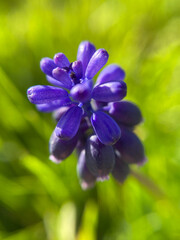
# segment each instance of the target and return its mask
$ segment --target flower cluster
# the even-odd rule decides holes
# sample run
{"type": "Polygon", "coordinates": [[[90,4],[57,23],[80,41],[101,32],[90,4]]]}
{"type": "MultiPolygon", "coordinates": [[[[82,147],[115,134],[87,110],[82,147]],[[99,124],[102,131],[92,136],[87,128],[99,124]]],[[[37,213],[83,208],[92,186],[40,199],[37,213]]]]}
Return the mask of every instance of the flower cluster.
{"type": "Polygon", "coordinates": [[[138,107],[132,103],[127,101],[121,101],[126,95],[127,91],[127,87],[124,81],[125,73],[118,65],[114,64],[109,65],[101,71],[94,86],[93,85],[93,79],[97,72],[107,63],[108,57],[107,51],[103,49],[96,50],[93,44],[87,41],[83,41],[79,46],[76,61],[71,63],[63,53],[57,53],[53,59],[47,58],[43,58],[40,63],[41,70],[45,73],[48,82],[55,86],[47,85],[39,85],[31,87],[27,91],[28,98],[31,103],[35,104],[38,110],[44,112],[49,112],[53,111],[53,116],[57,121],[57,125],[50,139],[49,145],[50,159],[55,162],[58,163],[67,158],[73,151],[76,147],[78,158],[77,170],[81,182],[81,186],[85,189],[94,185],[97,180],[102,180],[107,179],[110,173],[121,183],[125,180],[130,171],[129,164],[142,164],[145,160],[144,148],[141,142],[133,132],[134,127],[142,121],[142,116],[138,107]]]}

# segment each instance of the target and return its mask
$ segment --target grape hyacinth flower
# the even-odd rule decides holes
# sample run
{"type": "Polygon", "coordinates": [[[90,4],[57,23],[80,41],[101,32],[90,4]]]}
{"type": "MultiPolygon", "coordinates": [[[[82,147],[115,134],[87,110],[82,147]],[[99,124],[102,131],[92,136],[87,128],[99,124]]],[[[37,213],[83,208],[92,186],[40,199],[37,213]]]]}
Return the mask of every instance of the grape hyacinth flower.
{"type": "Polygon", "coordinates": [[[133,132],[134,126],[138,124],[142,121],[141,113],[137,106],[127,101],[120,101],[126,96],[127,90],[126,82],[124,82],[125,74],[124,70],[115,64],[109,65],[103,69],[97,78],[95,85],[93,86],[95,74],[107,63],[109,55],[105,49],[100,49],[96,50],[94,45],[87,41],[83,41],[79,46],[76,61],[70,63],[67,57],[62,53],[55,54],[54,59],[47,58],[43,58],[40,63],[40,68],[46,75],[47,81],[52,85],[38,85],[31,87],[27,90],[27,95],[30,102],[36,105],[38,110],[44,112],[53,112],[53,116],[57,121],[56,127],[52,134],[49,144],[50,158],[54,162],[58,163],[67,158],[73,151],[76,148],[79,160],[78,159],[77,169],[83,189],[93,186],[96,181],[107,179],[110,173],[120,182],[123,182],[129,173],[129,164],[142,164],[145,160],[144,150],[140,141],[133,132]]]}

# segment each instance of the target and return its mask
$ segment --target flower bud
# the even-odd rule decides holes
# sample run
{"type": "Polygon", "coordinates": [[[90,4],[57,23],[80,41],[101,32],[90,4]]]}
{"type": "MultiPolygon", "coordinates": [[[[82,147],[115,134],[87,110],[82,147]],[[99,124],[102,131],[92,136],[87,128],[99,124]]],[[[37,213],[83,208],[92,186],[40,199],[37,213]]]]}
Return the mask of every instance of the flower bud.
{"type": "Polygon", "coordinates": [[[68,85],[66,85],[62,82],[59,81],[53,77],[46,75],[46,78],[49,83],[55,86],[64,88],[69,89],[67,86],[68,85]]]}
{"type": "Polygon", "coordinates": [[[44,72],[46,74],[50,76],[52,76],[52,73],[53,69],[57,67],[53,60],[47,57],[43,58],[42,58],[40,62],[40,67],[43,73],[44,72]]]}
{"type": "Polygon", "coordinates": [[[70,63],[67,57],[62,53],[57,53],[56,55],[55,53],[54,60],[55,64],[60,68],[69,67],[70,63]]]}
{"type": "Polygon", "coordinates": [[[120,81],[124,80],[125,76],[125,74],[124,70],[119,67],[119,66],[115,64],[111,64],[109,65],[102,70],[98,77],[96,82],[96,86],[103,83],[111,82],[120,81]]]}
{"type": "Polygon", "coordinates": [[[53,77],[57,80],[63,85],[64,85],[65,88],[70,89],[72,87],[72,83],[71,79],[68,74],[67,71],[61,68],[57,67],[58,68],[53,69],[52,73],[53,77]]]}
{"type": "Polygon", "coordinates": [[[139,164],[142,162],[144,162],[145,156],[144,149],[142,144],[138,137],[132,132],[126,129],[121,129],[121,137],[117,143],[115,144],[115,148],[119,151],[121,155],[123,160],[127,163],[132,164],[132,163],[139,164]]]}
{"type": "Polygon", "coordinates": [[[117,122],[129,127],[132,127],[138,124],[142,121],[142,115],[138,107],[134,104],[130,102],[126,101],[120,101],[122,102],[117,102],[109,103],[108,106],[108,111],[109,113],[117,122]]]}
{"type": "Polygon", "coordinates": [[[81,83],[77,84],[71,89],[70,94],[70,95],[75,101],[84,102],[88,101],[90,99],[93,86],[93,84],[92,80],[85,80],[81,83]]]}
{"type": "Polygon", "coordinates": [[[121,158],[120,153],[117,152],[119,151],[116,151],[115,156],[115,163],[114,167],[112,171],[112,175],[118,182],[123,183],[129,174],[130,173],[130,169],[127,163],[123,161],[122,156],[121,158]]]}
{"type": "Polygon", "coordinates": [[[112,146],[102,144],[99,140],[96,135],[92,135],[87,141],[86,152],[86,160],[87,166],[89,170],[94,176],[99,178],[103,180],[107,178],[108,175],[112,170],[114,166],[115,158],[114,151],[112,146]]]}
{"type": "Polygon", "coordinates": [[[79,127],[83,112],[82,108],[81,108],[77,106],[73,106],[61,117],[55,129],[55,132],[58,137],[64,140],[68,140],[75,136],[79,128],[79,127]]]}
{"type": "Polygon", "coordinates": [[[37,86],[30,87],[27,91],[27,95],[30,102],[34,104],[42,104],[51,102],[57,100],[63,100],[68,97],[68,92],[63,89],[51,86],[39,85],[35,85],[37,86]]]}
{"type": "Polygon", "coordinates": [[[95,132],[101,142],[106,145],[112,145],[120,139],[121,133],[120,129],[116,122],[108,115],[105,113],[101,111],[98,111],[94,113],[93,114],[91,117],[91,122],[95,132]]]}
{"type": "Polygon", "coordinates": [[[72,69],[75,74],[76,78],[79,79],[83,77],[83,69],[82,62],[79,60],[72,63],[72,69]]]}
{"type": "Polygon", "coordinates": [[[109,55],[108,54],[106,50],[104,49],[98,49],[93,55],[90,60],[87,66],[85,74],[85,77],[89,79],[92,79],[101,68],[107,63],[109,55]]]}
{"type": "Polygon", "coordinates": [[[67,98],[63,100],[57,100],[49,103],[41,104],[36,104],[37,109],[42,112],[51,112],[59,108],[62,108],[64,106],[70,105],[72,104],[72,100],[71,102],[70,98],[67,98]]]}
{"type": "Polygon", "coordinates": [[[79,156],[77,168],[77,170],[81,183],[81,185],[84,190],[88,188],[93,187],[96,181],[96,177],[90,173],[90,172],[87,166],[86,161],[86,153],[84,148],[80,153],[79,156]]]}
{"type": "Polygon", "coordinates": [[[68,157],[73,151],[76,146],[78,138],[78,136],[76,135],[71,139],[67,141],[63,140],[57,137],[55,131],[54,131],[51,136],[49,143],[50,160],[51,160],[56,163],[60,163],[60,162],[68,157]]]}
{"type": "Polygon", "coordinates": [[[78,50],[77,56],[77,60],[80,60],[82,62],[83,70],[83,77],[85,72],[85,71],[89,62],[89,61],[96,50],[94,45],[91,43],[87,41],[84,41],[80,43],[78,50]]]}
{"type": "Polygon", "coordinates": [[[97,86],[93,89],[92,96],[92,98],[98,101],[106,102],[110,102],[119,101],[125,97],[127,93],[127,87],[125,82],[121,81],[117,82],[112,82],[101,84],[97,86]]]}

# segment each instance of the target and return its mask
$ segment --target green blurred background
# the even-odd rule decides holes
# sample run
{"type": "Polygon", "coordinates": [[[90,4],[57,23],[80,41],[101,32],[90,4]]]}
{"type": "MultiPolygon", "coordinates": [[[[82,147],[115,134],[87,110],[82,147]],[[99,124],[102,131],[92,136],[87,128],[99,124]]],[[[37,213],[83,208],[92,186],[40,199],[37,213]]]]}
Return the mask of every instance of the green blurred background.
{"type": "Polygon", "coordinates": [[[180,239],[180,163],[180,149],[179,145],[180,137],[180,40],[180,0],[102,0],[98,1],[72,0],[9,0],[5,1],[1,0],[0,5],[0,174],[0,239],[9,240],[104,240],[171,240],[180,239]],[[122,186],[111,179],[102,183],[97,183],[95,188],[87,191],[81,190],[76,172],[76,165],[77,159],[75,154],[59,165],[52,163],[48,158],[48,140],[55,126],[50,114],[38,113],[35,106],[29,103],[26,96],[26,89],[33,85],[46,84],[45,75],[40,71],[39,64],[41,57],[51,57],[58,52],[64,52],[71,62],[75,60],[78,45],[83,40],[88,40],[94,43],[97,48],[105,48],[109,53],[110,57],[108,63],[117,63],[125,69],[128,92],[126,99],[134,101],[141,109],[145,120],[143,124],[138,127],[136,132],[143,142],[145,146],[148,161],[142,168],[134,167],[134,172],[122,186]]]}

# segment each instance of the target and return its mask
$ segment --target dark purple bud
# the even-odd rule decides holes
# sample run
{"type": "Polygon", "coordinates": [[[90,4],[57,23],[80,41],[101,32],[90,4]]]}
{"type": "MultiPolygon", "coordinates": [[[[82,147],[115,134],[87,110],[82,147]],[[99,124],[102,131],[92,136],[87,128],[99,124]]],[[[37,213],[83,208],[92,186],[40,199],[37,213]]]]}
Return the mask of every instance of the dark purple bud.
{"type": "Polygon", "coordinates": [[[75,136],[71,139],[67,141],[62,140],[56,136],[55,132],[52,133],[49,143],[50,160],[51,160],[56,163],[60,163],[60,162],[68,157],[73,151],[76,146],[78,138],[77,135],[75,136]]]}
{"type": "Polygon", "coordinates": [[[42,104],[51,102],[57,100],[63,100],[67,98],[68,96],[68,92],[63,89],[51,86],[37,85],[36,86],[30,87],[27,91],[27,95],[30,102],[34,104],[42,104]]]}
{"type": "Polygon", "coordinates": [[[118,182],[123,183],[126,179],[130,172],[130,169],[127,163],[123,161],[122,157],[121,157],[119,152],[118,155],[116,150],[115,157],[115,163],[114,167],[112,171],[112,175],[118,182]]]}
{"type": "Polygon", "coordinates": [[[108,174],[112,171],[113,167],[114,167],[115,159],[114,151],[112,146],[102,144],[99,140],[96,135],[92,135],[87,141],[86,152],[86,163],[89,170],[94,176],[99,178],[99,179],[103,180],[107,179],[108,174]]]}
{"type": "Polygon", "coordinates": [[[82,119],[80,125],[80,129],[83,133],[88,130],[91,126],[91,124],[88,117],[87,118],[85,117],[83,118],[82,119]]]}
{"type": "Polygon", "coordinates": [[[87,66],[85,74],[85,77],[89,79],[92,79],[101,68],[107,63],[109,55],[108,54],[106,50],[104,49],[98,49],[93,55],[90,60],[87,66]]]}
{"type": "Polygon", "coordinates": [[[46,74],[50,76],[52,76],[52,73],[53,69],[57,67],[53,60],[49,58],[45,57],[46,58],[42,58],[40,62],[40,67],[42,71],[46,74]]]}
{"type": "Polygon", "coordinates": [[[96,84],[97,85],[104,83],[109,82],[121,81],[124,80],[125,76],[125,74],[124,70],[119,67],[119,66],[115,64],[110,64],[112,65],[109,65],[102,70],[97,79],[96,84]]]}
{"type": "Polygon", "coordinates": [[[144,162],[145,157],[144,148],[141,142],[137,136],[132,132],[126,129],[121,129],[122,134],[120,139],[119,140],[115,145],[115,148],[119,151],[121,155],[123,160],[127,163],[132,164],[132,163],[136,163],[141,164],[139,163],[144,162]]]}
{"type": "Polygon", "coordinates": [[[58,122],[62,116],[63,116],[66,111],[67,113],[67,110],[72,106],[65,106],[61,107],[53,112],[52,117],[53,115],[53,119],[54,119],[58,122]]]}
{"type": "Polygon", "coordinates": [[[106,83],[96,86],[93,90],[92,94],[92,98],[93,98],[98,101],[106,102],[110,102],[119,101],[125,97],[127,93],[127,87],[125,82],[121,81],[117,82],[112,82],[106,83]]]}
{"type": "Polygon", "coordinates": [[[87,41],[84,41],[80,43],[78,50],[77,56],[77,60],[80,60],[82,62],[83,70],[83,77],[87,66],[89,62],[89,61],[96,50],[94,45],[91,43],[87,41]]]}
{"type": "Polygon", "coordinates": [[[96,177],[90,173],[90,172],[87,166],[86,161],[86,153],[84,148],[80,153],[79,156],[77,168],[77,170],[81,183],[81,187],[85,190],[89,188],[93,187],[96,181],[96,177]]]}
{"type": "Polygon", "coordinates": [[[105,113],[101,111],[98,111],[94,113],[93,114],[91,117],[91,122],[95,132],[101,142],[106,145],[112,145],[116,143],[119,139],[121,135],[121,132],[119,127],[115,121],[108,115],[105,113]]]}
{"type": "Polygon", "coordinates": [[[85,80],[81,83],[77,84],[72,88],[70,92],[70,96],[76,101],[81,102],[85,102],[89,100],[90,100],[91,97],[91,93],[93,88],[93,84],[92,80],[85,80]]]}
{"type": "Polygon", "coordinates": [[[79,128],[80,123],[83,113],[83,112],[82,108],[77,106],[73,106],[61,117],[55,129],[55,132],[58,137],[64,140],[68,140],[75,136],[79,128]]]}
{"type": "Polygon", "coordinates": [[[44,112],[51,112],[57,109],[63,107],[61,106],[71,105],[72,103],[71,99],[69,98],[67,98],[63,100],[57,100],[49,103],[41,104],[37,104],[36,106],[39,111],[44,112]]]}
{"type": "Polygon", "coordinates": [[[72,63],[72,69],[75,74],[77,79],[79,79],[83,77],[83,69],[82,62],[79,60],[72,63]]]}
{"type": "Polygon", "coordinates": [[[58,67],[54,69],[53,69],[52,73],[53,77],[66,87],[68,89],[70,89],[72,86],[72,82],[70,77],[66,70],[58,67]]]}
{"type": "Polygon", "coordinates": [[[143,121],[142,115],[139,108],[134,104],[130,102],[126,101],[120,101],[122,102],[117,102],[109,103],[108,106],[109,110],[108,111],[111,116],[118,122],[126,126],[132,127],[138,124],[143,121]]]}
{"type": "Polygon", "coordinates": [[[85,149],[87,140],[87,138],[90,134],[88,131],[88,135],[86,131],[92,126],[89,126],[85,118],[82,118],[80,125],[80,127],[78,133],[79,139],[78,137],[78,142],[76,147],[76,151],[78,155],[79,155],[82,150],[85,149]]]}
{"type": "Polygon", "coordinates": [[[93,102],[92,100],[93,108],[93,109],[98,110],[103,108],[104,111],[104,107],[106,112],[107,111],[105,107],[108,107],[107,106],[108,103],[107,102],[103,102],[94,100],[93,102]]]}
{"type": "Polygon", "coordinates": [[[70,63],[67,57],[62,53],[57,53],[56,55],[55,53],[54,60],[55,63],[59,68],[68,67],[70,66],[70,63]]]}
{"type": "Polygon", "coordinates": [[[76,146],[76,150],[78,157],[80,155],[81,151],[85,148],[87,140],[87,138],[84,134],[84,136],[81,135],[81,137],[80,135],[76,146]]]}

